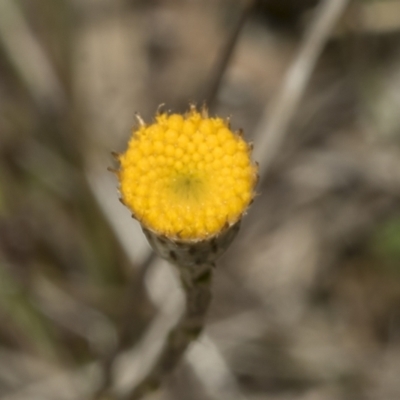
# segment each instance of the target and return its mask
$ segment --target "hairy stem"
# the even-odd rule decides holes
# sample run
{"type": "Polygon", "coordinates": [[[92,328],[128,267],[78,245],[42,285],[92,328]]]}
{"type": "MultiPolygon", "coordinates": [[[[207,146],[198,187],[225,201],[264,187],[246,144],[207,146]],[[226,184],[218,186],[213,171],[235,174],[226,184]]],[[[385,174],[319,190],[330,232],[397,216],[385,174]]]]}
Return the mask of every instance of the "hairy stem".
{"type": "Polygon", "coordinates": [[[211,300],[211,285],[213,264],[208,263],[199,265],[176,265],[179,271],[186,298],[186,310],[176,325],[169,333],[168,338],[157,360],[147,375],[133,390],[126,398],[128,400],[138,400],[148,393],[158,388],[163,378],[175,368],[187,348],[199,335],[203,328],[206,313],[211,300]]]}

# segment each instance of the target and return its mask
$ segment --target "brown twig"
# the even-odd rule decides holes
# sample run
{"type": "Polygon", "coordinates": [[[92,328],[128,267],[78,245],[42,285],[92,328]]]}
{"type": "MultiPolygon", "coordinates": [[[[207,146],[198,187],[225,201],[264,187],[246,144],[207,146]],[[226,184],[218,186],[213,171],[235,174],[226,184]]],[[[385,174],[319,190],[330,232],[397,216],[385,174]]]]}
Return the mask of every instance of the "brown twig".
{"type": "Polygon", "coordinates": [[[221,52],[212,72],[206,92],[204,96],[204,100],[208,107],[211,111],[215,103],[216,97],[220,88],[224,74],[232,58],[236,45],[237,45],[239,36],[252,9],[256,4],[258,0],[247,0],[247,1],[235,26],[227,40],[224,47],[221,52]]]}

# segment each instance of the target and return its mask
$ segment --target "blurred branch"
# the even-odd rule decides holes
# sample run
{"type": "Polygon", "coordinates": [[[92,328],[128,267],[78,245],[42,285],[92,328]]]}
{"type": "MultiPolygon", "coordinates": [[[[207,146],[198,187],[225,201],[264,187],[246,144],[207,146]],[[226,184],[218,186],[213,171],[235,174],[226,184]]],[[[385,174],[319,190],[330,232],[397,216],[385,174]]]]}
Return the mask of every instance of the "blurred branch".
{"type": "Polygon", "coordinates": [[[179,288],[179,284],[177,278],[170,267],[164,261],[160,261],[153,264],[147,276],[147,287],[153,301],[159,308],[157,314],[152,320],[149,326],[140,341],[136,344],[134,348],[124,354],[119,354],[113,366],[113,375],[115,379],[113,390],[116,396],[126,398],[132,392],[140,381],[146,376],[158,359],[159,355],[163,348],[169,331],[173,328],[181,317],[184,307],[184,300],[182,291],[179,288]]]}
{"type": "Polygon", "coordinates": [[[138,277],[131,276],[131,279],[128,285],[126,297],[124,304],[124,310],[122,314],[122,317],[118,325],[120,329],[117,342],[113,349],[100,361],[100,367],[102,371],[102,382],[94,397],[100,399],[110,388],[112,384],[112,367],[117,357],[123,349],[123,345],[127,340],[130,333],[131,317],[134,314],[133,309],[138,308],[137,299],[144,290],[144,282],[146,274],[153,263],[157,258],[156,254],[152,251],[151,251],[142,263],[138,272],[138,277]]]}
{"type": "Polygon", "coordinates": [[[268,170],[272,164],[284,141],[290,124],[306,88],[319,57],[323,50],[325,44],[342,14],[345,10],[350,0],[325,0],[316,8],[314,18],[301,44],[297,55],[287,73],[279,94],[271,107],[267,106],[264,111],[255,133],[256,145],[254,151],[254,159],[260,161],[260,174],[261,180],[265,178],[268,170]]]}
{"type": "Polygon", "coordinates": [[[7,55],[40,109],[61,110],[64,108],[66,102],[65,93],[52,65],[34,32],[30,28],[19,7],[18,2],[11,0],[2,0],[0,3],[0,40],[7,55]]]}
{"type": "Polygon", "coordinates": [[[212,109],[215,103],[216,97],[220,88],[224,74],[225,74],[227,67],[232,58],[236,45],[237,45],[239,36],[250,13],[252,9],[256,4],[258,0],[247,0],[236,25],[227,39],[224,47],[221,52],[212,72],[210,80],[204,98],[205,103],[209,109],[212,109]]]}
{"type": "Polygon", "coordinates": [[[196,375],[197,379],[201,382],[210,399],[218,400],[222,399],[239,400],[245,400],[246,398],[241,392],[239,385],[234,374],[225,360],[220,348],[210,335],[203,334],[198,342],[194,343],[193,347],[190,348],[185,358],[191,366],[196,375]]]}
{"type": "Polygon", "coordinates": [[[40,310],[47,318],[53,321],[55,325],[63,328],[77,335],[86,339],[92,349],[98,354],[104,354],[111,346],[115,345],[116,339],[116,330],[110,319],[103,313],[78,299],[73,297],[44,276],[35,276],[34,289],[34,299],[37,303],[40,310]]]}

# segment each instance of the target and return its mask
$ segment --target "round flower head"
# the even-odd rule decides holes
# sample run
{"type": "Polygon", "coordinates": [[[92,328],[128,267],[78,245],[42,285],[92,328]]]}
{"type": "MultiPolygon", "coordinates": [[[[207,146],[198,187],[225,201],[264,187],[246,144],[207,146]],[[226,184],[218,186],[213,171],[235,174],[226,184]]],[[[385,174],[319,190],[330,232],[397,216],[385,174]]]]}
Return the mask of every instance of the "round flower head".
{"type": "Polygon", "coordinates": [[[194,107],[185,115],[164,113],[157,115],[155,123],[148,125],[141,123],[141,127],[134,131],[126,152],[118,157],[121,165],[118,175],[123,203],[129,208],[145,229],[170,239],[177,239],[185,241],[202,241],[218,235],[225,229],[237,223],[252,200],[257,173],[255,165],[251,163],[249,146],[240,135],[231,131],[227,122],[220,118],[209,118],[204,110],[200,113],[194,107]]]}
{"type": "Polygon", "coordinates": [[[232,225],[238,221],[252,199],[256,176],[256,167],[251,162],[249,145],[237,134],[233,133],[223,119],[205,117],[194,108],[185,116],[178,114],[161,114],[156,117],[156,122],[149,125],[142,124],[133,134],[125,153],[119,156],[121,167],[118,173],[123,203],[130,208],[134,215],[146,228],[165,236],[191,240],[201,240],[215,235],[228,225],[232,225]]]}

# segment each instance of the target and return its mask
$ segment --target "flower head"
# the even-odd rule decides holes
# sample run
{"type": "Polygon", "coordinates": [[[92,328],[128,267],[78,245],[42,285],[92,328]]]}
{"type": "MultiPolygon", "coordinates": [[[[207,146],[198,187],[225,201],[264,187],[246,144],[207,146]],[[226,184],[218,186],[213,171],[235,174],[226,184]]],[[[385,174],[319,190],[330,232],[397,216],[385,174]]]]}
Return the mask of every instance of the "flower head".
{"type": "Polygon", "coordinates": [[[252,199],[257,174],[256,167],[251,161],[249,145],[237,134],[231,131],[227,122],[220,118],[210,118],[193,107],[186,115],[161,113],[157,117],[154,123],[147,125],[143,124],[134,132],[127,149],[119,158],[121,166],[118,172],[122,200],[144,227],[156,233],[167,237],[188,240],[201,240],[210,238],[222,231],[224,227],[231,226],[239,221],[252,199]]]}

